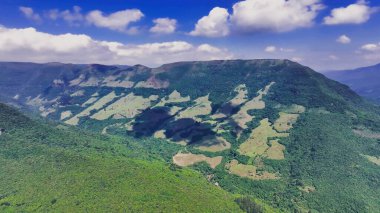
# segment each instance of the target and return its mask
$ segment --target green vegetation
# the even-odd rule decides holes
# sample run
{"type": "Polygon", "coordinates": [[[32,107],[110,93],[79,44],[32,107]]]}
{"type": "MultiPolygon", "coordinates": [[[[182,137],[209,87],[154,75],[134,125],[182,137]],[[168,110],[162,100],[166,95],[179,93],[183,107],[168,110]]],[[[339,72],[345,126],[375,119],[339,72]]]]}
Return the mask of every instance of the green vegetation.
{"type": "Polygon", "coordinates": [[[209,183],[199,174],[189,169],[173,169],[159,157],[150,156],[139,150],[137,141],[115,137],[100,136],[64,127],[56,128],[33,121],[10,108],[0,104],[0,126],[5,128],[6,132],[0,136],[0,212],[45,212],[49,211],[64,212],[102,212],[106,211],[123,212],[239,212],[239,207],[234,201],[234,197],[209,183]]]}
{"type": "MultiPolygon", "coordinates": [[[[61,87],[49,85],[47,81],[38,82],[32,81],[42,89],[29,92],[21,85],[17,88],[5,90],[10,94],[8,100],[20,92],[20,103],[26,103],[29,96],[41,102],[45,111],[52,108],[56,110],[48,115],[49,119],[59,120],[62,112],[71,111],[74,115],[83,114],[74,119],[79,127],[98,133],[106,129],[107,137],[80,131],[76,129],[59,130],[39,124],[28,124],[28,131],[22,132],[22,121],[15,121],[18,131],[7,130],[0,138],[2,164],[0,168],[13,175],[18,182],[3,173],[0,180],[4,180],[4,190],[1,208],[11,211],[37,205],[34,201],[20,201],[27,195],[33,200],[32,194],[21,190],[33,187],[42,191],[42,195],[35,194],[39,208],[49,209],[62,204],[81,202],[91,210],[93,204],[99,208],[120,205],[127,200],[132,203],[136,211],[155,211],[156,207],[163,211],[198,211],[201,207],[208,211],[238,211],[239,205],[245,212],[260,211],[307,212],[380,212],[380,171],[377,163],[380,156],[380,109],[364,101],[346,86],[330,80],[308,68],[287,60],[236,60],[230,61],[188,62],[169,64],[156,69],[138,66],[121,69],[104,67],[83,68],[64,76],[66,83],[86,73],[86,81],[92,77],[103,78],[128,75],[128,80],[120,76],[120,81],[144,82],[145,88],[119,88],[105,86],[91,87],[72,86],[65,84],[61,87]],[[127,102],[116,102],[126,94],[133,94],[145,100],[152,96],[156,97],[147,104],[127,102]],[[179,153],[193,153],[187,161],[188,168],[181,168],[173,163],[173,156],[179,153]],[[109,94],[117,96],[98,105],[81,107],[95,93],[99,93],[98,102],[109,94]],[[115,109],[119,115],[128,106],[135,106],[144,105],[127,117],[115,117],[110,115],[115,109]],[[46,189],[38,189],[52,182],[61,194],[56,195],[46,189]],[[107,115],[98,120],[90,118],[102,111],[107,115]],[[69,96],[80,90],[83,96],[69,96]],[[209,159],[218,159],[217,164],[209,163],[209,159]],[[242,196],[233,203],[234,198],[231,194],[242,196]],[[150,198],[141,198],[142,194],[148,194],[150,198]],[[85,188],[84,192],[75,191],[79,188],[85,188]],[[188,203],[199,204],[190,208],[188,203]],[[124,193],[130,193],[132,197],[125,197],[124,193]],[[132,180],[134,174],[140,181],[132,180]],[[113,192],[117,192],[118,198],[113,197],[113,192]],[[60,101],[53,103],[58,96],[60,101]]],[[[0,80],[0,88],[8,88],[5,81],[0,80]]],[[[55,76],[45,77],[51,80],[60,77],[59,73],[55,76]]]]}

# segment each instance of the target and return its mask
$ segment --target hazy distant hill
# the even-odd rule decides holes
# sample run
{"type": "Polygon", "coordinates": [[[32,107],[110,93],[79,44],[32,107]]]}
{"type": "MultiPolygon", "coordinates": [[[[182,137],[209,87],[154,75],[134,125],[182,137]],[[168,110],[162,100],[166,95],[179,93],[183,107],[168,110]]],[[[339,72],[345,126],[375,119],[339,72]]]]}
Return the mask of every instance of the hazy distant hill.
{"type": "Polygon", "coordinates": [[[380,105],[380,64],[377,65],[349,70],[334,71],[323,73],[328,77],[350,86],[350,87],[360,95],[374,101],[380,105]]]}
{"type": "MultiPolygon", "coordinates": [[[[139,65],[129,67],[92,65],[3,63],[0,67],[0,86],[4,101],[22,106],[24,110],[37,112],[42,116],[67,125],[75,126],[106,135],[113,135],[135,140],[134,146],[128,148],[144,156],[159,158],[175,170],[181,167],[189,167],[202,173],[205,179],[230,193],[258,200],[286,212],[307,211],[330,212],[376,212],[380,207],[379,199],[380,189],[380,113],[379,109],[365,101],[347,86],[331,80],[309,68],[288,60],[233,60],[229,61],[183,62],[164,65],[158,68],[151,68],[139,65]]],[[[241,201],[242,206],[251,204],[241,201]]],[[[73,144],[68,150],[76,149],[73,144]]]]}

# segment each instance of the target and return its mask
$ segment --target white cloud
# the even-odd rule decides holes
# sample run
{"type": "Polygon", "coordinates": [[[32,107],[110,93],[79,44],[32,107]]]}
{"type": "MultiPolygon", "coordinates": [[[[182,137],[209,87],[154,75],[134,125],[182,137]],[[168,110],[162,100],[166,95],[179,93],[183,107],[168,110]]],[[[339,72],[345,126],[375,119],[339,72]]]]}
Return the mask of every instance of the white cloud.
{"type": "Polygon", "coordinates": [[[338,37],[336,41],[339,43],[344,44],[352,43],[351,42],[351,38],[349,38],[349,37],[345,35],[340,35],[342,36],[338,37]]]}
{"type": "Polygon", "coordinates": [[[267,46],[264,51],[269,53],[273,53],[277,51],[277,48],[274,46],[267,46]]]}
{"type": "Polygon", "coordinates": [[[86,15],[86,19],[89,23],[94,25],[98,27],[105,28],[122,32],[132,33],[132,34],[136,32],[136,28],[132,27],[131,29],[129,26],[131,23],[139,21],[140,19],[144,17],[144,15],[140,10],[136,9],[126,9],[128,10],[124,10],[112,13],[108,15],[104,15],[102,11],[96,10],[90,12],[86,15]]]}
{"type": "Polygon", "coordinates": [[[367,51],[372,52],[379,51],[380,49],[380,43],[376,44],[372,43],[368,44],[366,44],[361,47],[361,49],[367,51]]]}
{"type": "Polygon", "coordinates": [[[229,33],[228,20],[229,14],[226,8],[214,7],[207,16],[202,17],[196,24],[194,30],[190,32],[190,35],[197,36],[216,37],[220,37],[227,36],[229,33]]]}
{"type": "Polygon", "coordinates": [[[336,8],[332,10],[330,15],[324,18],[324,24],[329,25],[350,24],[359,24],[367,22],[370,18],[371,14],[375,12],[377,9],[369,7],[367,2],[363,0],[359,0],[357,3],[349,5],[345,7],[336,8]]]}
{"type": "Polygon", "coordinates": [[[270,45],[271,46],[267,46],[264,50],[265,52],[272,53],[279,51],[279,52],[283,52],[288,53],[293,52],[296,50],[289,48],[277,48],[276,46],[270,45]]]}
{"type": "Polygon", "coordinates": [[[218,37],[227,36],[231,31],[236,32],[259,32],[263,31],[278,32],[285,32],[300,28],[312,26],[319,11],[324,8],[324,5],[320,3],[320,0],[244,0],[234,4],[232,8],[232,14],[228,13],[227,9],[216,7],[210,11],[209,15],[204,17],[199,20],[194,29],[190,34],[196,36],[218,37]]]}
{"type": "Polygon", "coordinates": [[[357,50],[356,53],[360,56],[362,56],[364,60],[368,61],[371,63],[378,63],[378,62],[380,59],[380,42],[378,43],[371,43],[365,44],[361,46],[360,50],[357,50]]]}
{"type": "Polygon", "coordinates": [[[158,34],[170,34],[175,32],[177,23],[177,20],[168,18],[157,18],[159,19],[154,19],[153,22],[155,24],[151,29],[150,27],[150,32],[158,34]]]}
{"type": "Polygon", "coordinates": [[[54,9],[50,10],[45,13],[45,17],[46,17],[52,20],[56,20],[60,18],[62,19],[71,25],[77,26],[78,25],[83,21],[84,21],[84,17],[81,12],[81,8],[78,6],[74,6],[72,10],[68,10],[60,11],[58,9],[54,9]]]}
{"type": "Polygon", "coordinates": [[[165,63],[188,60],[200,60],[229,59],[234,56],[226,50],[215,47],[208,44],[204,44],[197,46],[184,41],[162,42],[164,43],[128,44],[128,45],[116,42],[94,40],[89,36],[81,34],[66,34],[56,35],[40,32],[33,28],[13,29],[0,27],[0,61],[21,61],[44,62],[50,62],[55,61],[71,63],[93,63],[116,64],[143,64],[151,66],[156,66],[165,63]]]}
{"type": "MultiPolygon", "coordinates": [[[[202,44],[198,46],[197,49],[198,51],[208,53],[219,53],[223,51],[223,50],[220,49],[211,45],[207,44],[202,44]]],[[[224,51],[226,51],[225,49],[224,51]]]]}
{"type": "Polygon", "coordinates": [[[39,22],[43,21],[42,20],[39,14],[35,13],[33,9],[29,7],[25,7],[21,6],[20,8],[19,6],[19,10],[22,12],[25,17],[33,21],[39,22]]]}
{"type": "Polygon", "coordinates": [[[275,32],[285,32],[300,28],[312,26],[319,11],[325,7],[320,2],[320,0],[244,0],[233,5],[233,12],[231,16],[231,21],[236,30],[244,32],[270,31],[275,32]]]}

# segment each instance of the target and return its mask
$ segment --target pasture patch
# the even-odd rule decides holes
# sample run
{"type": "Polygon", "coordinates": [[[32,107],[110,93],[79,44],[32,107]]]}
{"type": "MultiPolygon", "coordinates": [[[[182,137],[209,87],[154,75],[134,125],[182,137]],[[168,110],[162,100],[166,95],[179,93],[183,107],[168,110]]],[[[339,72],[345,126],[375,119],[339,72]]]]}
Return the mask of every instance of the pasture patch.
{"type": "Polygon", "coordinates": [[[270,146],[265,152],[265,156],[270,159],[277,160],[281,160],[285,159],[284,153],[285,149],[285,146],[279,143],[278,140],[271,140],[270,142],[270,146]]]}
{"type": "Polygon", "coordinates": [[[75,92],[70,95],[72,97],[76,97],[83,96],[85,92],[84,90],[79,90],[75,92]]]}
{"type": "Polygon", "coordinates": [[[65,111],[61,112],[60,119],[61,120],[63,120],[72,116],[72,112],[69,110],[67,111],[65,111]]]}
{"type": "Polygon", "coordinates": [[[251,122],[254,118],[254,116],[252,116],[247,112],[250,110],[260,109],[264,109],[265,107],[265,102],[262,100],[264,95],[266,95],[269,91],[270,87],[275,83],[273,82],[272,82],[264,88],[260,90],[257,92],[257,96],[251,100],[244,103],[238,112],[232,116],[232,118],[237,124],[240,128],[245,129],[247,128],[247,123],[251,122]]]}
{"type": "Polygon", "coordinates": [[[82,81],[79,85],[79,86],[84,87],[92,87],[99,86],[101,82],[101,80],[95,77],[91,77],[85,81],[82,81]]]}
{"type": "Polygon", "coordinates": [[[56,109],[54,108],[41,106],[40,108],[39,106],[40,114],[42,117],[46,117],[50,114],[56,112],[56,109]]]}
{"type": "Polygon", "coordinates": [[[198,116],[207,115],[211,113],[212,109],[211,105],[211,101],[209,101],[209,95],[205,95],[207,96],[200,97],[195,100],[195,104],[192,106],[182,111],[175,117],[177,119],[176,120],[184,118],[189,118],[194,119],[200,122],[201,122],[201,119],[197,118],[199,119],[195,118],[198,116]]]}
{"type": "Polygon", "coordinates": [[[270,173],[266,171],[261,172],[257,172],[257,167],[252,165],[249,165],[241,164],[236,160],[235,159],[230,162],[231,163],[226,164],[226,169],[232,174],[242,177],[244,177],[255,180],[271,180],[280,178],[275,175],[277,174],[270,173]]]}
{"type": "Polygon", "coordinates": [[[91,116],[91,118],[98,120],[105,120],[113,116],[117,115],[117,116],[113,118],[133,118],[144,110],[151,106],[152,101],[154,101],[158,99],[158,95],[152,95],[148,98],[145,98],[141,96],[135,96],[134,93],[131,93],[121,98],[115,102],[98,112],[91,116]]]}
{"type": "Polygon", "coordinates": [[[279,113],[280,117],[275,121],[274,126],[275,129],[280,132],[286,132],[290,130],[296,122],[299,116],[299,114],[292,114],[281,112],[279,113]]]}
{"type": "Polygon", "coordinates": [[[156,131],[153,136],[153,137],[161,139],[166,139],[165,130],[158,130],[160,131],[156,131]]]}
{"type": "Polygon", "coordinates": [[[176,90],[175,90],[167,97],[163,97],[160,101],[156,106],[158,107],[163,106],[168,103],[179,103],[186,102],[190,101],[190,96],[182,97],[180,93],[176,90]]]}
{"type": "Polygon", "coordinates": [[[366,159],[373,163],[379,166],[380,166],[380,157],[371,156],[367,155],[361,155],[366,158],[368,158],[366,159]]]}
{"type": "Polygon", "coordinates": [[[371,130],[361,129],[354,129],[353,132],[358,135],[362,137],[373,139],[380,139],[380,133],[369,131],[371,130]]]}
{"type": "Polygon", "coordinates": [[[266,152],[269,147],[268,142],[268,138],[284,137],[288,137],[290,135],[287,133],[279,133],[275,131],[271,125],[271,124],[267,118],[260,121],[260,125],[252,131],[251,135],[250,136],[245,142],[241,144],[238,150],[239,153],[246,156],[253,157],[258,155],[262,155],[266,152]]]}
{"type": "Polygon", "coordinates": [[[213,169],[221,163],[223,157],[221,156],[219,156],[211,158],[206,156],[202,154],[182,153],[178,153],[174,156],[173,157],[173,162],[177,165],[183,167],[194,165],[194,164],[202,162],[206,162],[213,169]]]}
{"type": "Polygon", "coordinates": [[[290,105],[292,106],[287,107],[284,111],[284,112],[294,114],[300,114],[305,112],[306,110],[307,109],[303,106],[295,104],[290,105]]]}
{"type": "Polygon", "coordinates": [[[117,97],[118,97],[114,91],[112,91],[112,92],[101,98],[92,105],[70,119],[64,122],[67,124],[72,125],[78,125],[79,121],[80,118],[89,116],[93,110],[97,110],[96,111],[102,108],[107,104],[112,101],[117,97]]]}
{"type": "Polygon", "coordinates": [[[84,79],[85,81],[85,75],[83,74],[81,74],[78,78],[74,79],[69,82],[70,86],[76,86],[80,84],[84,79]]]}
{"type": "Polygon", "coordinates": [[[102,81],[102,85],[104,86],[111,87],[131,88],[133,87],[134,83],[135,82],[129,81],[129,77],[127,77],[123,80],[116,80],[122,76],[118,75],[115,75],[113,76],[108,76],[102,81]]]}
{"type": "Polygon", "coordinates": [[[316,191],[316,190],[314,186],[309,186],[305,185],[307,186],[299,187],[299,191],[300,190],[304,192],[309,193],[316,191]]]}
{"type": "Polygon", "coordinates": [[[229,101],[233,106],[237,106],[242,104],[246,102],[248,99],[248,92],[245,84],[239,84],[234,90],[237,94],[234,98],[229,101]]]}
{"type": "Polygon", "coordinates": [[[94,97],[92,97],[90,98],[80,106],[84,107],[92,104],[98,100],[98,98],[94,97]]]}

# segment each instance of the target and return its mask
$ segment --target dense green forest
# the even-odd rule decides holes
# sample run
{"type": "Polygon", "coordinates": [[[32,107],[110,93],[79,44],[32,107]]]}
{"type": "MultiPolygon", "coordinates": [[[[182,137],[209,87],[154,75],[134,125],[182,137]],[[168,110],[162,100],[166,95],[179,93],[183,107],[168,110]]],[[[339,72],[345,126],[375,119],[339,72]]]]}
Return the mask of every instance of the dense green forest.
{"type": "Polygon", "coordinates": [[[0,126],[5,128],[5,132],[0,137],[0,212],[95,212],[196,212],[239,212],[241,208],[233,201],[236,197],[209,183],[200,174],[189,169],[173,167],[157,155],[149,155],[138,146],[138,142],[118,137],[101,136],[62,126],[51,127],[55,124],[44,124],[29,119],[10,107],[0,104],[0,126]]]}

